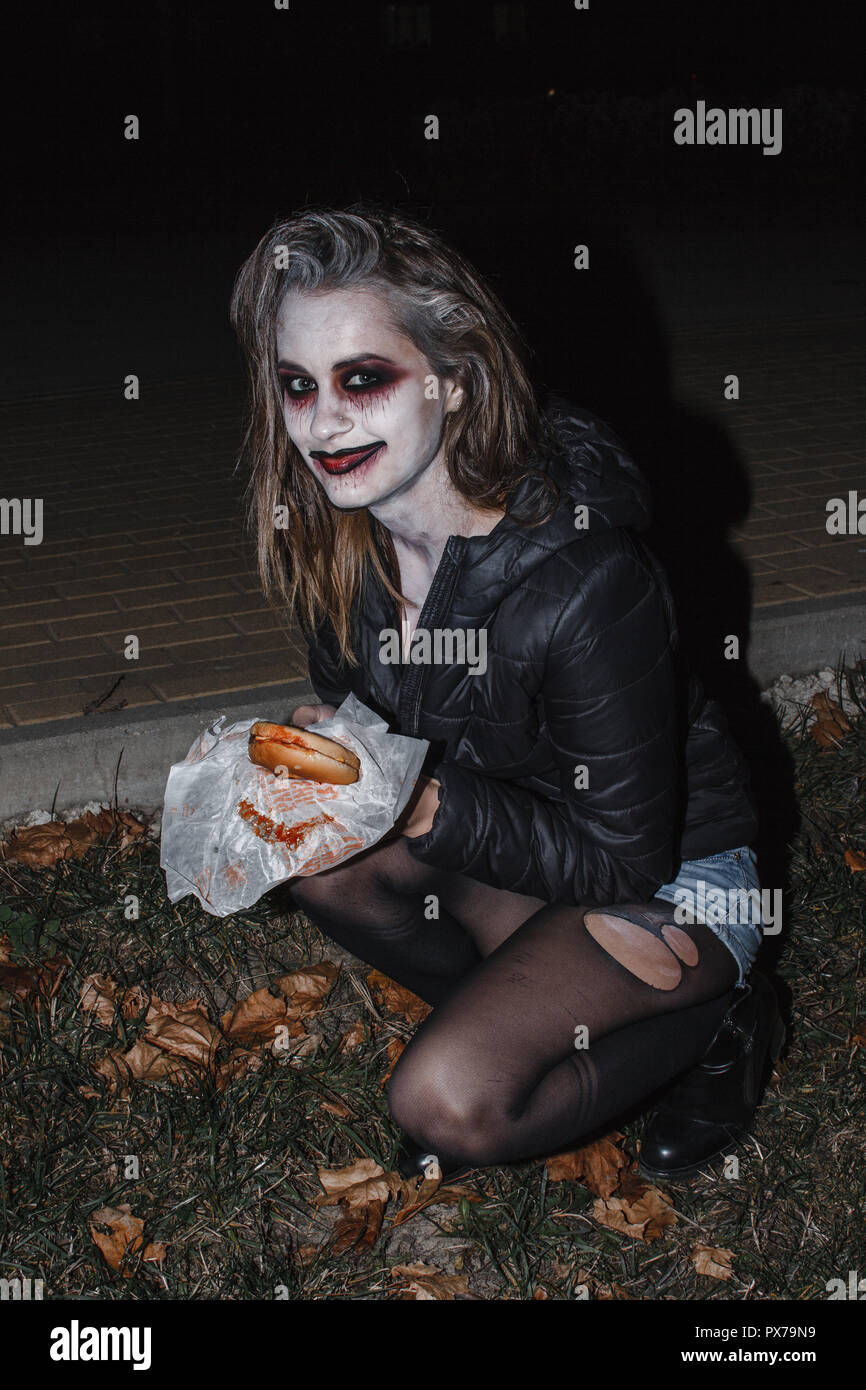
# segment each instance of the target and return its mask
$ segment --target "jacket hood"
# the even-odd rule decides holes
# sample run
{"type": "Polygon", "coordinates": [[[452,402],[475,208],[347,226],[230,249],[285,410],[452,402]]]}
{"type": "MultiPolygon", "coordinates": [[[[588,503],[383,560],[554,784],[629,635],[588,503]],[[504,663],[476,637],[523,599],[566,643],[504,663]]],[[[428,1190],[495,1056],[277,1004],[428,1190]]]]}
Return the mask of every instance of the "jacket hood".
{"type": "Polygon", "coordinates": [[[558,447],[540,461],[560,488],[560,500],[549,520],[533,528],[516,520],[512,513],[534,488],[531,478],[522,483],[511,500],[507,514],[488,535],[449,540],[449,547],[460,544],[462,573],[459,587],[465,613],[487,607],[516,587],[555,552],[574,543],[576,538],[596,536],[600,531],[628,527],[640,532],[648,528],[652,519],[650,488],[620,439],[605,422],[560,397],[550,397],[545,414],[552,425],[558,447]],[[575,527],[575,504],[585,505],[588,510],[584,529],[575,527]]]}
{"type": "Polygon", "coordinates": [[[649,486],[621,440],[605,422],[558,396],[552,396],[546,414],[554,429],[563,451],[563,460],[555,462],[551,470],[564,493],[589,508],[589,531],[628,526],[636,530],[646,530],[653,518],[649,486]]]}

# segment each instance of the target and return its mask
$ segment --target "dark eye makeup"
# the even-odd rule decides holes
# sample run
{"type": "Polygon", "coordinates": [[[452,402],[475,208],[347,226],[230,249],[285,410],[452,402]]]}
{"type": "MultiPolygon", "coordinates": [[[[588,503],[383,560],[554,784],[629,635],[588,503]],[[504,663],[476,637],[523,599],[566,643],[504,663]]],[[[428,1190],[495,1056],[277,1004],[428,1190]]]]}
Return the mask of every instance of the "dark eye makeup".
{"type": "MultiPolygon", "coordinates": [[[[371,370],[356,368],[342,375],[339,389],[348,401],[361,408],[378,404],[391,395],[397,384],[405,374],[398,371],[381,369],[371,370]]],[[[313,378],[281,369],[279,373],[282,385],[284,399],[289,408],[298,409],[308,406],[318,389],[313,378]]]]}

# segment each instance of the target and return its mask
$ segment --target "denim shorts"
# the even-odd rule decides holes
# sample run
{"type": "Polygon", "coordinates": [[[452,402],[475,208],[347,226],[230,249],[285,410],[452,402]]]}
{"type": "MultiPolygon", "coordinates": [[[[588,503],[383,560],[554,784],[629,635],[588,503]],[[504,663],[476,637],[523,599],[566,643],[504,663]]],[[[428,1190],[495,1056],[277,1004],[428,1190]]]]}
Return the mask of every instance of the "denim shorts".
{"type": "Polygon", "coordinates": [[[738,985],[742,985],[760,947],[764,932],[760,906],[760,885],[755,854],[751,848],[745,846],[702,859],[683,861],[676,879],[658,889],[655,896],[671,903],[680,903],[694,913],[695,918],[706,925],[730,951],[738,965],[738,985]],[[749,890],[758,890],[749,897],[745,895],[749,890]]]}

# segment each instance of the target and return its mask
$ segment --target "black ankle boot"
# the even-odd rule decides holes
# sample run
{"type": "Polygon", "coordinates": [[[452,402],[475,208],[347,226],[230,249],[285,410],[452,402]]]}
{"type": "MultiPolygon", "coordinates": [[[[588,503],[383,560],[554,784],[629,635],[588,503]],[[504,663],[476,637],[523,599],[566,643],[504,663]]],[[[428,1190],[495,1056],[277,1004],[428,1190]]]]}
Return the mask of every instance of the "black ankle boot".
{"type": "Polygon", "coordinates": [[[653,1178],[674,1178],[692,1175],[741,1142],[747,1133],[764,1084],[784,1045],[785,1029],[774,990],[766,978],[753,969],[744,988],[739,988],[720,1028],[700,1063],[675,1082],[647,1117],[640,1150],[639,1169],[646,1176],[653,1178]]]}
{"type": "Polygon", "coordinates": [[[397,1169],[405,1178],[427,1177],[427,1171],[432,1163],[440,1164],[442,1186],[457,1181],[472,1171],[472,1165],[466,1164],[461,1166],[455,1165],[449,1168],[443,1168],[437,1155],[416,1145],[407,1138],[399,1151],[397,1157],[397,1169]]]}

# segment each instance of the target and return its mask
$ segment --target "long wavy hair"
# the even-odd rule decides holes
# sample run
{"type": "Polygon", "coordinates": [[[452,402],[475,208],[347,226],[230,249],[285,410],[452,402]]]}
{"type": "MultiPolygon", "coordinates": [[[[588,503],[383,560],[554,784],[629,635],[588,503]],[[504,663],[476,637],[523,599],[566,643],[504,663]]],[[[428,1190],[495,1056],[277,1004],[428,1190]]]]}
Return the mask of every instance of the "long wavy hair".
{"type": "Polygon", "coordinates": [[[282,389],[277,370],[276,321],[283,298],[290,292],[315,292],[360,287],[380,293],[396,326],[427,359],[434,374],[455,379],[464,390],[460,407],[444,417],[442,445],[450,482],[462,497],[484,509],[506,507],[515,488],[527,477],[535,480],[519,511],[510,512],[522,525],[537,526],[549,517],[558,502],[558,489],[540,460],[559,445],[538,403],[521,351],[522,336],[501,302],[470,264],[435,232],[392,209],[361,201],[346,209],[312,208],[272,226],[238,272],[231,297],[231,321],[246,358],[250,382],[250,412],[239,463],[249,468],[248,523],[254,536],[260,577],[266,598],[287,610],[309,637],[326,618],[332,623],[345,663],[357,667],[350,628],[353,602],[372,572],[400,604],[398,560],[389,531],[364,508],[348,512],[333,505],[289,437],[283,415],[282,389]],[[287,508],[287,524],[276,526],[277,506],[287,508]]]}

